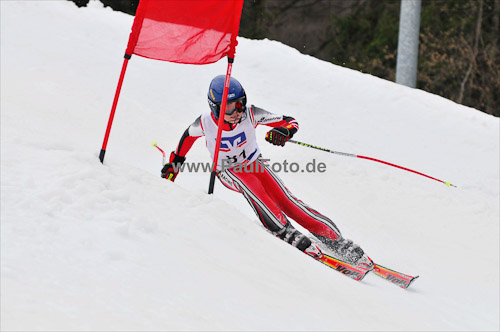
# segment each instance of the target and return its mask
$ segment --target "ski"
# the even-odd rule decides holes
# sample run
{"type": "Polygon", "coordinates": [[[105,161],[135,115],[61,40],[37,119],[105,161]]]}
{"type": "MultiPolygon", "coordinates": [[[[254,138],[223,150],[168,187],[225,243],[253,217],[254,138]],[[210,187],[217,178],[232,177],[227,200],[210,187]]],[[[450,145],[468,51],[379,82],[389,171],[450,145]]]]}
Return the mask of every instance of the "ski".
{"type": "Polygon", "coordinates": [[[414,277],[382,266],[374,262],[368,258],[373,264],[373,267],[369,266],[364,267],[357,265],[353,265],[325,254],[320,258],[314,258],[317,260],[335,270],[357,281],[361,281],[372,269],[376,275],[406,290],[419,276],[414,277]]]}
{"type": "Polygon", "coordinates": [[[369,257],[365,255],[355,264],[351,264],[322,252],[318,246],[314,246],[315,250],[311,250],[305,253],[316,260],[345,275],[357,281],[361,281],[372,269],[376,275],[406,290],[419,276],[414,277],[382,266],[376,263],[369,257]]]}
{"type": "Polygon", "coordinates": [[[315,259],[341,273],[357,281],[361,281],[373,268],[368,266],[367,268],[358,266],[354,266],[350,264],[340,260],[324,254],[319,258],[315,258],[315,259]]]}
{"type": "Polygon", "coordinates": [[[415,276],[415,277],[401,273],[391,269],[382,266],[378,264],[374,263],[374,273],[379,276],[392,283],[399,286],[404,289],[406,289],[420,276],[415,276]]]}

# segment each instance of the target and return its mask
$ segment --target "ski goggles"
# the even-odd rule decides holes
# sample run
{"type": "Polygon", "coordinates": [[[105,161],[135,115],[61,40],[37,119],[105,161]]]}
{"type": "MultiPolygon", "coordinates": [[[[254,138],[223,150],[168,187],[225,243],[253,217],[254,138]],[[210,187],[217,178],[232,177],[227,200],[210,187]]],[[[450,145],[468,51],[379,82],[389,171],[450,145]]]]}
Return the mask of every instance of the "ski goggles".
{"type": "Polygon", "coordinates": [[[232,100],[227,102],[225,113],[227,115],[233,115],[235,112],[242,113],[244,112],[245,108],[242,101],[243,99],[244,98],[240,98],[238,99],[232,100]]]}

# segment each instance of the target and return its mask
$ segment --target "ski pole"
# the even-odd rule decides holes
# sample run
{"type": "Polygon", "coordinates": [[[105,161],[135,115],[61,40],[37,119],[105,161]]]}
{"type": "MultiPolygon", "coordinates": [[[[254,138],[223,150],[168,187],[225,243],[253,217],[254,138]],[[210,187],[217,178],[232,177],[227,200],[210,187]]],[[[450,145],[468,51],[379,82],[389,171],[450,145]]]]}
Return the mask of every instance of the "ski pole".
{"type": "Polygon", "coordinates": [[[166,156],[164,151],[157,145],[157,142],[152,142],[152,146],[157,148],[162,154],[163,156],[162,161],[162,165],[163,167],[166,163],[165,160],[166,156]]]}
{"type": "Polygon", "coordinates": [[[316,146],[301,142],[293,140],[287,140],[289,142],[303,146],[316,149],[334,154],[345,156],[369,160],[377,162],[384,164],[401,169],[423,176],[442,183],[449,187],[451,186],[456,188],[457,187],[449,182],[443,181],[425,174],[397,165],[387,162],[369,157],[353,154],[335,151],[321,147],[316,146]]]}

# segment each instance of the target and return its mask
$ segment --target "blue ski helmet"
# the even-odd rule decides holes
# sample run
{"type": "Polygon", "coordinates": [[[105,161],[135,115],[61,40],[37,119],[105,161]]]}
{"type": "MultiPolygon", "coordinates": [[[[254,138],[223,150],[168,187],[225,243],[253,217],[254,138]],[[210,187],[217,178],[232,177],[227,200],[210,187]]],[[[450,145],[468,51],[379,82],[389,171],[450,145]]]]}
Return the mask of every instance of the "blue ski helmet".
{"type": "MultiPolygon", "coordinates": [[[[216,120],[219,118],[221,104],[225,80],[225,75],[220,75],[211,80],[208,92],[208,100],[209,106],[216,120]]],[[[246,108],[246,95],[245,91],[239,81],[235,78],[231,77],[227,100],[230,101],[237,100],[241,101],[242,106],[244,112],[246,108]]]]}

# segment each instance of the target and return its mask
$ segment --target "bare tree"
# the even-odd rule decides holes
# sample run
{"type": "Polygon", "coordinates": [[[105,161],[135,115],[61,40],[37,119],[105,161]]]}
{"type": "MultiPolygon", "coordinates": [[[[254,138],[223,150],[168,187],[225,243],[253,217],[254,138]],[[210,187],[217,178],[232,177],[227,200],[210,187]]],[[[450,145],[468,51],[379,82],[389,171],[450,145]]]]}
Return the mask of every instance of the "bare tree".
{"type": "Polygon", "coordinates": [[[458,103],[462,104],[466,84],[470,76],[471,76],[472,70],[476,68],[476,57],[477,59],[479,41],[481,33],[481,29],[483,12],[483,0],[480,0],[479,3],[478,16],[475,33],[474,44],[471,54],[469,66],[464,78],[461,83],[460,88],[459,95],[457,101],[458,103]]]}

